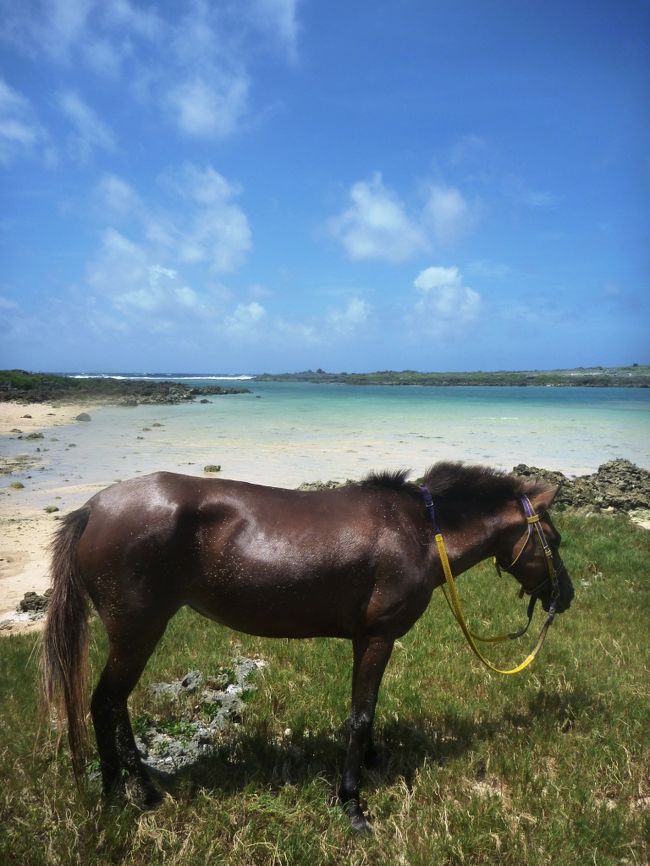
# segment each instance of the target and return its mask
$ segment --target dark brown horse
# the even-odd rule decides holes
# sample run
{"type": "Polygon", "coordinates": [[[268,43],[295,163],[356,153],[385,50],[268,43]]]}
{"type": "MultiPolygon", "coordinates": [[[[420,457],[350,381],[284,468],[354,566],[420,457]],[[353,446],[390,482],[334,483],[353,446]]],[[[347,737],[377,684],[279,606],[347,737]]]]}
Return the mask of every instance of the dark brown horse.
{"type": "MultiPolygon", "coordinates": [[[[354,650],[349,742],[339,794],[356,830],[369,828],[358,799],[362,764],[373,760],[372,725],[380,683],[395,640],[408,631],[427,607],[432,591],[445,581],[421,490],[406,481],[406,472],[374,475],[362,482],[331,490],[305,492],[162,472],[113,485],[64,518],[53,545],[52,594],[43,647],[44,694],[66,719],[75,772],[81,772],[85,742],[86,624],[88,595],[108,632],[109,646],[107,662],[92,696],[91,707],[105,793],[114,792],[129,782],[146,802],[154,802],[157,792],[139,759],[126,702],[171,617],[185,605],[233,629],[261,636],[292,638],[334,637],[351,639],[354,650]]],[[[570,605],[574,589],[557,551],[561,540],[547,513],[557,490],[480,467],[442,462],[428,472],[424,481],[432,494],[454,575],[493,555],[516,577],[525,592],[538,595],[547,610],[552,600],[543,545],[529,536],[521,499],[524,495],[541,516],[540,528],[552,554],[556,583],[553,603],[559,613],[570,605]]]]}

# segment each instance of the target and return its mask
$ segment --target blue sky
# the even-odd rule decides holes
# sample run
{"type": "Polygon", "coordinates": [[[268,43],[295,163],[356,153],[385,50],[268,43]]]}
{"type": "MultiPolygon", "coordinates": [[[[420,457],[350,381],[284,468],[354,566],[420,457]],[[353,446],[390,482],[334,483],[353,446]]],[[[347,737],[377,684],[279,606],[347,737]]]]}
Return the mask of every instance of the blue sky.
{"type": "Polygon", "coordinates": [[[58,371],[275,372],[321,367],[330,370],[418,369],[422,370],[519,369],[649,362],[650,144],[650,4],[645,0],[535,0],[230,0],[142,3],[131,0],[0,0],[0,257],[0,365],[58,371]]]}

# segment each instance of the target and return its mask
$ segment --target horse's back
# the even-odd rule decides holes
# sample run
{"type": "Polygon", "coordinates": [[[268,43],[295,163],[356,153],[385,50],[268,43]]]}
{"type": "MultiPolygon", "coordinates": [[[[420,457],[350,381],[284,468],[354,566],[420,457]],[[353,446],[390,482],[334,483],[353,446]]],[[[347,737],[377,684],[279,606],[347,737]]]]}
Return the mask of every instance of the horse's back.
{"type": "MultiPolygon", "coordinates": [[[[109,607],[116,597],[132,599],[134,607],[166,603],[173,609],[185,604],[236,629],[271,636],[348,635],[360,627],[375,594],[389,604],[392,590],[385,585],[377,594],[378,582],[386,581],[397,560],[404,560],[405,535],[393,492],[368,491],[360,485],[329,491],[305,492],[219,479],[211,479],[161,472],[112,485],[88,501],[91,514],[79,551],[88,589],[98,609],[109,607]]],[[[404,574],[403,562],[397,570],[404,574]]]]}

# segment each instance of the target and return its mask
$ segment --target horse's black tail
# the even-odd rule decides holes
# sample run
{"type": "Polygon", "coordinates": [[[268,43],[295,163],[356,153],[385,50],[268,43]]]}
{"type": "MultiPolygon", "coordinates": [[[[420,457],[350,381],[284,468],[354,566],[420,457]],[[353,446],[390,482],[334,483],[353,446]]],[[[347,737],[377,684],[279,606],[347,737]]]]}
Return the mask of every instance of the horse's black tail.
{"type": "Polygon", "coordinates": [[[80,778],[87,744],[87,729],[86,716],[88,675],[86,662],[88,637],[87,632],[88,607],[77,556],[77,546],[89,519],[90,509],[85,506],[64,517],[53,541],[51,567],[52,590],[42,645],[41,667],[43,700],[46,708],[55,707],[59,726],[67,717],[67,729],[75,777],[80,778]]]}

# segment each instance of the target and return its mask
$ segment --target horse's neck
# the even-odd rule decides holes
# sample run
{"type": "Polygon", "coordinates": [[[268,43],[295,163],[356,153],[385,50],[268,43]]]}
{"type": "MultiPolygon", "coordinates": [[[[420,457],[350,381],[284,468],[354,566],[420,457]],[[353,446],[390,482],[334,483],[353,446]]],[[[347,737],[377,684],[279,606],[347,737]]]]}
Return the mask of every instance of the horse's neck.
{"type": "Polygon", "coordinates": [[[498,539],[503,529],[501,522],[496,516],[483,515],[472,517],[454,529],[442,532],[451,566],[454,574],[460,574],[487,558],[494,555],[498,539]]]}

